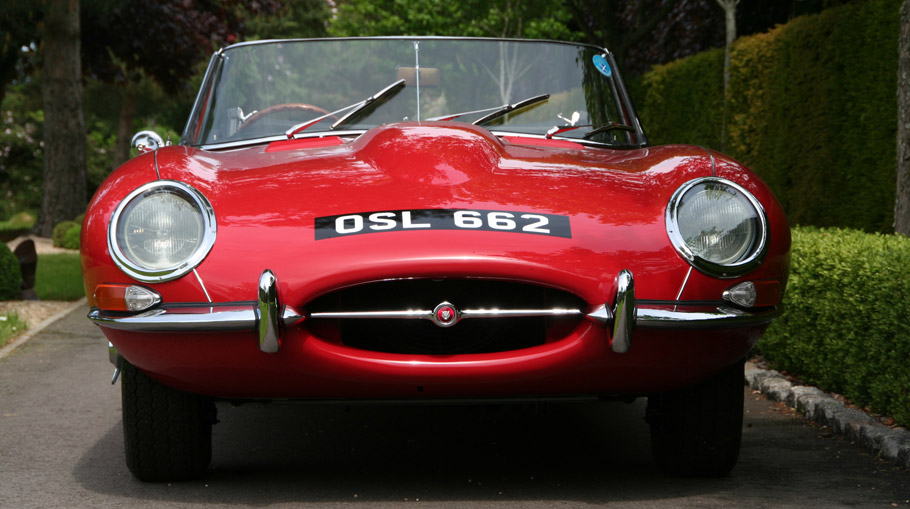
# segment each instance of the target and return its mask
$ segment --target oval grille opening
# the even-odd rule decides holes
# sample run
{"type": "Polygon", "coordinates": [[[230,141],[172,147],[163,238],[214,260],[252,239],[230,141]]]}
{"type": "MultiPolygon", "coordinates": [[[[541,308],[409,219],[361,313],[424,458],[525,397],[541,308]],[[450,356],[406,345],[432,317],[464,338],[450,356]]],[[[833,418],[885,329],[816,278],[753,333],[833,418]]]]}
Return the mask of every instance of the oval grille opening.
{"type": "MultiPolygon", "coordinates": [[[[527,348],[558,339],[574,328],[581,316],[498,317],[494,318],[465,318],[452,326],[443,328],[426,319],[330,318],[317,321],[334,323],[336,334],[344,345],[365,350],[390,353],[444,355],[499,352],[527,348]]],[[[414,279],[375,282],[346,288],[320,297],[307,306],[308,313],[432,310],[442,302],[451,302],[458,310],[497,309],[505,310],[526,309],[542,310],[555,309],[583,309],[585,305],[581,299],[567,292],[530,284],[491,280],[414,279]]]]}

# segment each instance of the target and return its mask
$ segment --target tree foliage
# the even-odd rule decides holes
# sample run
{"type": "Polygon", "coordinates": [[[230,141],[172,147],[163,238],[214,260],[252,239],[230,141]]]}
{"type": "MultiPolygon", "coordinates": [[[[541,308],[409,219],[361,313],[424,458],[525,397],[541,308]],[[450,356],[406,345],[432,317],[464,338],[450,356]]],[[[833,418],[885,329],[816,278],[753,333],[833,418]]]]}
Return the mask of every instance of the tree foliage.
{"type": "Polygon", "coordinates": [[[139,71],[154,79],[169,93],[178,92],[197,71],[197,64],[213,52],[214,48],[239,41],[244,33],[244,15],[250,13],[271,12],[277,9],[277,0],[259,0],[254,3],[237,0],[162,0],[151,2],[144,0],[84,0],[86,4],[81,17],[84,34],[83,61],[87,75],[108,83],[119,83],[136,76],[139,71]]]}
{"type": "MultiPolygon", "coordinates": [[[[723,47],[725,43],[724,12],[717,7],[716,0],[640,0],[634,1],[610,0],[564,0],[573,15],[574,22],[583,33],[586,42],[605,46],[615,54],[627,74],[641,74],[654,65],[666,63],[713,48],[723,47]]],[[[736,24],[740,35],[760,33],[800,15],[814,13],[850,0],[741,0],[736,12],[736,24]]]]}
{"type": "Polygon", "coordinates": [[[26,58],[30,53],[22,50],[23,46],[31,51],[30,45],[35,42],[37,32],[45,11],[43,2],[17,1],[5,2],[0,11],[0,102],[4,97],[6,85],[21,75],[31,73],[33,65],[31,59],[26,58]]]}
{"type": "Polygon", "coordinates": [[[441,0],[347,0],[338,4],[337,15],[329,22],[329,34],[336,36],[432,35],[457,36],[534,38],[569,40],[581,40],[582,34],[570,28],[571,14],[563,3],[543,0],[468,0],[457,2],[441,0]]]}
{"type": "Polygon", "coordinates": [[[266,12],[261,9],[247,18],[244,24],[246,40],[297,38],[316,38],[328,36],[326,25],[330,15],[329,4],[324,0],[295,0],[286,2],[275,10],[266,12]]]}
{"type": "MultiPolygon", "coordinates": [[[[846,5],[817,14],[798,18],[767,33],[737,39],[731,58],[730,107],[727,146],[728,153],[753,168],[773,189],[792,223],[819,226],[844,226],[871,231],[891,231],[894,201],[895,163],[898,0],[873,0],[846,5]]],[[[692,143],[719,149],[723,92],[722,85],[723,53],[719,49],[660,66],[643,76],[636,103],[651,143],[692,143]]]]}

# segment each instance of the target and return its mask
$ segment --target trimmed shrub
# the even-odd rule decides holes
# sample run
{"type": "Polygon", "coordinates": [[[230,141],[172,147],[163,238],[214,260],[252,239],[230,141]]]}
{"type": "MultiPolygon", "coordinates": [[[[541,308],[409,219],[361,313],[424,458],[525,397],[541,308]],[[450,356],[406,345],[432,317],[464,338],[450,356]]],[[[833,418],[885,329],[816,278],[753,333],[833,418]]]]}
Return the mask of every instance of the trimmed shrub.
{"type": "Polygon", "coordinates": [[[795,373],[811,384],[842,394],[860,405],[880,414],[893,416],[902,426],[910,426],[910,370],[907,365],[910,357],[910,290],[910,238],[894,235],[872,234],[852,230],[804,228],[793,228],[790,278],[784,299],[785,315],[772,324],[758,345],[760,353],[777,367],[795,373]]]}
{"type": "Polygon", "coordinates": [[[0,243],[0,301],[5,300],[13,300],[19,298],[22,281],[18,259],[11,251],[5,243],[0,243]]]}
{"type": "Polygon", "coordinates": [[[641,77],[641,85],[634,85],[634,93],[643,99],[643,103],[635,103],[650,144],[670,143],[682,143],[720,148],[723,111],[723,50],[714,49],[663,65],[657,66],[641,77]]]}
{"type": "Polygon", "coordinates": [[[64,233],[60,247],[77,250],[80,249],[81,227],[78,223],[75,227],[69,229],[64,233]]]}
{"type": "Polygon", "coordinates": [[[35,221],[34,216],[26,212],[21,212],[14,215],[7,221],[0,221],[0,242],[7,242],[27,233],[33,226],[35,221]]]}
{"type": "Polygon", "coordinates": [[[68,231],[79,225],[73,221],[62,221],[55,226],[52,233],[52,238],[53,246],[58,247],[63,247],[64,237],[68,231]]]}
{"type": "MultiPolygon", "coordinates": [[[[725,151],[754,169],[771,186],[793,223],[818,226],[840,226],[880,232],[892,232],[895,185],[897,52],[900,0],[869,0],[827,9],[818,14],[799,17],[764,34],[738,38],[732,50],[727,141],[725,151]]],[[[652,69],[633,86],[642,123],[652,143],[694,143],[719,150],[723,103],[723,50],[712,50],[652,69]]]]}
{"type": "Polygon", "coordinates": [[[11,228],[32,228],[36,221],[35,216],[28,212],[19,212],[8,219],[5,224],[11,228]]]}

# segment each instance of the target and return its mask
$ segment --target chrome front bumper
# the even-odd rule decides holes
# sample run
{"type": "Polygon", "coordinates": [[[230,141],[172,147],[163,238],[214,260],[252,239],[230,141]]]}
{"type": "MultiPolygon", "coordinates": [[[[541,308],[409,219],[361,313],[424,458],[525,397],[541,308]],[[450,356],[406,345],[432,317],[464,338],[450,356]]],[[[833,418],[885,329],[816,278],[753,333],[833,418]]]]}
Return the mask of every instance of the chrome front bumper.
{"type": "Polygon", "coordinates": [[[280,306],[277,293],[277,278],[267,269],[259,279],[259,301],[246,303],[171,305],[132,315],[106,312],[95,307],[87,316],[97,325],[115,329],[140,332],[168,332],[191,331],[207,332],[230,331],[259,331],[259,347],[263,352],[274,353],[280,350],[280,325],[291,326],[305,319],[420,319],[433,321],[444,328],[462,319],[475,319],[538,316],[583,316],[597,323],[614,328],[612,350],[618,353],[626,353],[631,345],[631,336],[634,328],[679,329],[735,328],[760,325],[770,322],[782,313],[780,306],[750,310],[746,310],[725,306],[689,306],[636,300],[634,294],[634,280],[630,271],[622,270],[617,278],[617,291],[612,308],[606,303],[591,310],[555,308],[551,309],[478,309],[452,310],[456,315],[454,321],[441,323],[437,315],[440,306],[433,310],[352,311],[304,314],[289,306],[280,306]]]}

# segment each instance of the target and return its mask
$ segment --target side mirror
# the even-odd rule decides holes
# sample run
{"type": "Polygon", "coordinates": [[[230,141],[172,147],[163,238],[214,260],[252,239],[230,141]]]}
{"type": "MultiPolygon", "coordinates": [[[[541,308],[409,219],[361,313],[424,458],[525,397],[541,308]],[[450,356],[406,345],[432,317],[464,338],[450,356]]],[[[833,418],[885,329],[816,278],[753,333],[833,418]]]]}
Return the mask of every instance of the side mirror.
{"type": "Polygon", "coordinates": [[[165,145],[162,137],[155,132],[150,130],[144,130],[135,134],[132,139],[131,144],[134,147],[141,153],[156,150],[165,145]]]}

